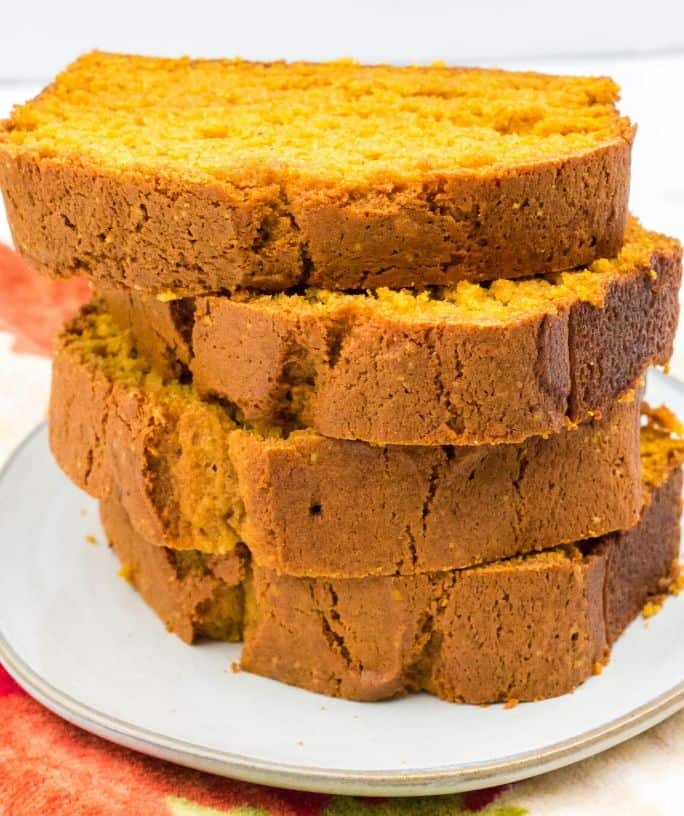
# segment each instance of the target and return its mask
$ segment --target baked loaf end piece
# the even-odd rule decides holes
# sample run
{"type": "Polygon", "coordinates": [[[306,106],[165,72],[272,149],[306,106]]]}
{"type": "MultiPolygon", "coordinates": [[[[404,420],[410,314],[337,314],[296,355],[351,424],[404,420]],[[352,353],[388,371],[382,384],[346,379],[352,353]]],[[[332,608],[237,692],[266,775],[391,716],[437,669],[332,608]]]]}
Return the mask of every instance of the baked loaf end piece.
{"type": "Polygon", "coordinates": [[[365,66],[347,62],[320,64],[262,64],[224,60],[160,59],[91,52],[73,63],[36,99],[16,108],[0,131],[0,180],[16,245],[32,265],[59,275],[88,274],[93,280],[160,293],[195,294],[239,287],[275,291],[306,285],[338,290],[449,284],[456,281],[526,276],[570,268],[618,252],[625,226],[633,126],[614,109],[619,90],[610,79],[564,77],[466,68],[365,66]]]}
{"type": "Polygon", "coordinates": [[[125,508],[138,532],[151,542],[168,547],[226,553],[243,540],[257,564],[292,575],[361,577],[371,574],[408,574],[467,566],[634,526],[641,510],[639,443],[639,391],[598,418],[546,438],[534,437],[519,445],[448,448],[379,447],[360,442],[328,439],[310,430],[297,430],[285,436],[256,431],[239,422],[223,405],[200,399],[192,386],[175,381],[163,383],[131,342],[130,333],[117,329],[107,311],[93,304],[69,324],[56,345],[50,413],[50,441],[58,463],[77,484],[98,499],[115,500],[125,508]]]}
{"type": "Polygon", "coordinates": [[[365,440],[377,444],[454,445],[518,442],[531,435],[557,432],[566,424],[605,410],[641,376],[648,365],[668,362],[678,318],[678,293],[681,277],[681,248],[675,240],[645,230],[632,218],[624,246],[615,260],[601,259],[589,267],[547,278],[522,281],[497,280],[489,286],[464,282],[453,288],[418,293],[384,290],[360,295],[313,291],[300,295],[213,297],[167,302],[130,293],[109,293],[104,296],[117,321],[131,329],[140,348],[166,377],[189,368],[199,392],[231,400],[249,423],[311,426],[327,437],[365,440]]]}

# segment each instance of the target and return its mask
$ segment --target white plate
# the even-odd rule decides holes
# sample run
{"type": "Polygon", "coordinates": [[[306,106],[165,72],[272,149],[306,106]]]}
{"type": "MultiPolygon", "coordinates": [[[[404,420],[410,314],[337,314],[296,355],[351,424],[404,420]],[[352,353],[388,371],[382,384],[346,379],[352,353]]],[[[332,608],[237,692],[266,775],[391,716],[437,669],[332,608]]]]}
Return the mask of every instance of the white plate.
{"type": "MultiPolygon", "coordinates": [[[[353,794],[399,795],[453,792],[511,781],[560,767],[610,747],[660,721],[684,705],[684,600],[667,602],[663,611],[648,621],[636,620],[616,645],[610,663],[601,676],[591,679],[572,695],[506,710],[501,705],[484,708],[442,702],[425,694],[385,703],[366,704],[330,699],[245,673],[234,674],[229,667],[239,656],[239,645],[211,644],[190,648],[164,631],[161,623],[124,581],[116,577],[117,562],[104,543],[95,503],[71,485],[51,460],[44,427],[25,440],[8,465],[0,482],[0,657],[7,668],[32,695],[63,717],[114,742],[189,766],[262,783],[309,790],[353,794]],[[85,542],[89,534],[97,535],[97,546],[85,542]]],[[[650,385],[650,400],[684,408],[682,386],[656,375],[650,385]]]]}

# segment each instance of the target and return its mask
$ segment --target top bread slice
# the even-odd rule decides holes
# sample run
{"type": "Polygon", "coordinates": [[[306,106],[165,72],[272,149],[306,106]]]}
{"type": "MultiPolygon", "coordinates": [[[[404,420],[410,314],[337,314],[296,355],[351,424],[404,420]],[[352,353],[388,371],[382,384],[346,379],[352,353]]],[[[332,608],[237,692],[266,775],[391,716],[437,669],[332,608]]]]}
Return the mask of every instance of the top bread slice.
{"type": "Polygon", "coordinates": [[[527,276],[570,268],[617,254],[625,229],[633,126],[615,110],[618,88],[609,78],[569,77],[466,68],[365,66],[350,62],[315,64],[149,58],[93,52],[78,59],[35,99],[17,108],[0,128],[0,180],[16,245],[33,265],[59,275],[88,274],[96,281],[148,291],[192,295],[242,287],[273,292],[306,285],[335,290],[451,284],[458,281],[527,276]]]}

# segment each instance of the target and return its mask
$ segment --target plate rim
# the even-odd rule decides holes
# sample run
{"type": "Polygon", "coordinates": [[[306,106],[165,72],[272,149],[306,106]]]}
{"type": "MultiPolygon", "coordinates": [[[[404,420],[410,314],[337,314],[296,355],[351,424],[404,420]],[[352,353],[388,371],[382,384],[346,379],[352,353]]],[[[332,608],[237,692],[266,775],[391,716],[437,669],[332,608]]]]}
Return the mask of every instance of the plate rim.
{"type": "MultiPolygon", "coordinates": [[[[283,763],[216,749],[155,732],[117,718],[83,703],[46,681],[22,659],[9,642],[0,622],[0,662],[26,692],[51,711],[74,725],[116,744],[158,758],[198,770],[264,785],[329,794],[369,796],[404,796],[448,794],[517,781],[551,771],[589,757],[614,746],[653,726],[684,708],[684,680],[651,700],[604,724],[538,750],[530,750],[488,761],[424,768],[363,771],[340,768],[316,768],[295,763],[283,763]]],[[[0,493],[21,455],[47,433],[47,422],[42,422],[27,435],[11,454],[0,471],[0,493]]],[[[682,388],[675,380],[673,386],[682,388]]]]}

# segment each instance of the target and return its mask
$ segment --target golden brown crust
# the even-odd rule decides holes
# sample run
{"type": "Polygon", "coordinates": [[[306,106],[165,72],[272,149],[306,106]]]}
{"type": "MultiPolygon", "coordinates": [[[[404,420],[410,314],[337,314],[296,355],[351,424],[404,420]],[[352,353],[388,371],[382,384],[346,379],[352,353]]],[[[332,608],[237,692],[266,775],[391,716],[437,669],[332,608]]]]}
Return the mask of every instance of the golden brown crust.
{"type": "Polygon", "coordinates": [[[376,444],[429,445],[474,445],[521,441],[532,435],[557,432],[566,424],[606,410],[642,376],[647,366],[668,362],[678,318],[678,292],[681,276],[681,253],[677,243],[656,236],[655,248],[639,260],[602,278],[600,303],[588,302],[575,293],[552,309],[543,300],[530,307],[529,314],[489,322],[430,318],[429,310],[423,320],[375,308],[363,296],[347,298],[321,309],[303,308],[301,299],[211,297],[168,303],[126,292],[105,292],[106,301],[121,325],[131,329],[140,348],[168,377],[187,365],[200,392],[233,401],[248,421],[271,424],[295,421],[332,438],[364,440],[376,444]]]}
{"type": "MultiPolygon", "coordinates": [[[[679,544],[681,473],[677,469],[654,494],[636,528],[569,548],[453,572],[362,579],[294,578],[257,566],[246,586],[244,669],[325,694],[361,700],[377,700],[424,688],[447,700],[475,703],[540,699],[568,692],[593,674],[605,660],[611,645],[652,595],[662,593],[673,577],[679,544]]],[[[165,566],[174,554],[147,542],[136,533],[120,507],[103,506],[104,527],[119,553],[127,546],[124,560],[136,563],[139,584],[148,603],[183,636],[192,633],[194,580],[171,574],[171,580],[159,580],[159,563],[165,566]]],[[[226,613],[216,606],[207,614],[206,629],[220,633],[226,613]]],[[[196,559],[208,558],[215,564],[232,556],[212,557],[196,553],[196,559]]]]}
{"type": "Polygon", "coordinates": [[[220,408],[191,395],[171,403],[165,396],[169,387],[138,387],[103,371],[106,359],[96,354],[82,355],[74,341],[97,310],[87,309],[67,327],[56,349],[50,416],[51,445],[58,462],[75,483],[99,499],[114,499],[124,505],[139,533],[152,542],[169,547],[223,552],[240,539],[248,545],[257,564],[295,575],[332,575],[405,574],[461,567],[630,527],[637,519],[641,503],[638,431],[638,399],[618,404],[601,419],[544,439],[536,436],[523,444],[458,448],[375,447],[364,443],[327,439],[311,431],[295,431],[286,439],[267,438],[235,425],[220,427],[220,408]],[[205,498],[210,492],[209,477],[225,477],[202,527],[215,529],[213,536],[205,536],[193,521],[198,485],[205,498]],[[196,443],[212,437],[211,449],[196,443]],[[218,502],[231,493],[225,507],[218,502]]]}
{"type": "Polygon", "coordinates": [[[302,285],[338,290],[454,284],[458,281],[523,277],[571,268],[618,254],[626,226],[632,133],[628,131],[609,144],[563,160],[545,162],[498,175],[474,175],[379,187],[361,193],[303,186],[286,189],[279,183],[241,188],[217,184],[196,185],[132,172],[122,176],[86,164],[0,150],[0,182],[16,247],[36,269],[60,276],[86,275],[96,284],[191,296],[241,287],[275,292],[302,285]]]}

